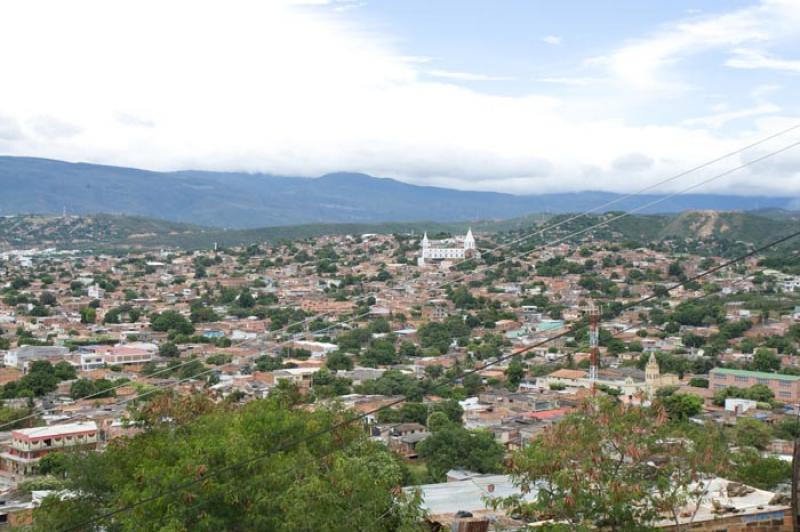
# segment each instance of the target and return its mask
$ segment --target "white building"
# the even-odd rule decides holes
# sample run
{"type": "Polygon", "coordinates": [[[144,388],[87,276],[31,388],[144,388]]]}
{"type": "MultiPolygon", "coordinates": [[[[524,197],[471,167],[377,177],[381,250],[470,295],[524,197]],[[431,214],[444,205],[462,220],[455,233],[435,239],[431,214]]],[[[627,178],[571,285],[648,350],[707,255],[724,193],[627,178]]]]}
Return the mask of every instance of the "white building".
{"type": "Polygon", "coordinates": [[[421,242],[421,251],[417,261],[420,266],[424,266],[427,260],[458,260],[463,259],[472,254],[477,255],[476,244],[475,240],[470,228],[465,236],[456,238],[436,241],[432,241],[428,239],[426,231],[421,242]]]}
{"type": "Polygon", "coordinates": [[[69,352],[68,348],[61,346],[38,346],[24,345],[15,349],[9,350],[4,356],[3,361],[5,365],[26,371],[30,363],[34,361],[44,360],[48,360],[54,363],[63,359],[69,352]]]}

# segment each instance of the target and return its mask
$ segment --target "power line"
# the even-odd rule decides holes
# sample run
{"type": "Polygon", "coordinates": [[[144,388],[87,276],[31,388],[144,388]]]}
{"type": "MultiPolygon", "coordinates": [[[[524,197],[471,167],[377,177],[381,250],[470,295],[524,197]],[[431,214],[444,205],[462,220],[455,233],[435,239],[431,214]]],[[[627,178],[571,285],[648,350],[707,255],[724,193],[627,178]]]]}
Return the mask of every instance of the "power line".
{"type": "MultiPolygon", "coordinates": [[[[663,185],[707,167],[800,128],[799,123],[720,156],[631,193],[625,195],[546,227],[537,229],[521,237],[493,248],[492,252],[526,241],[536,234],[543,235],[545,231],[549,231],[572,221],[663,185]]],[[[778,150],[711,177],[687,188],[652,201],[642,206],[607,220],[601,221],[589,227],[574,232],[551,242],[543,243],[542,247],[557,244],[593,230],[650,207],[683,193],[779,154],[800,144],[796,142],[778,150]]],[[[485,266],[467,274],[463,274],[438,285],[437,291],[463,279],[469,275],[480,273],[533,252],[532,249],[504,259],[500,262],[485,266]]],[[[308,333],[312,335],[322,333],[368,316],[370,312],[365,312],[308,333]]],[[[274,334],[328,315],[330,312],[318,314],[284,326],[269,333],[274,334]]],[[[21,418],[0,425],[0,429],[37,417],[40,413],[32,413],[21,418]]],[[[182,363],[154,372],[151,376],[167,371],[171,371],[189,364],[196,359],[190,359],[182,363]]],[[[120,385],[76,399],[76,401],[90,399],[102,393],[120,388],[126,384],[120,385]]],[[[284,345],[294,340],[300,333],[296,333],[292,339],[279,342],[278,345],[284,345]]],[[[376,294],[360,298],[366,300],[376,294]]],[[[240,345],[245,345],[249,340],[243,340],[240,345]]],[[[457,264],[471,260],[465,259],[457,264]]]]}
{"type": "MultiPolygon", "coordinates": [[[[206,481],[211,477],[251,464],[274,454],[288,451],[303,444],[356,422],[408,400],[404,397],[348,419],[338,422],[328,427],[280,445],[273,446],[269,449],[250,458],[220,468],[203,476],[172,487],[169,491],[164,491],[92,518],[75,526],[63,529],[63,532],[68,532],[131,510],[148,503],[206,481]]],[[[714,267],[676,283],[666,289],[667,292],[683,287],[731,265],[737,263],[783,243],[800,235],[800,230],[766,244],[737,257],[724,262],[714,267]]],[[[484,370],[489,367],[556,340],[574,334],[584,320],[580,320],[565,331],[529,346],[514,351],[493,361],[461,374],[454,381],[484,370]]],[[[660,297],[657,293],[652,294],[624,305],[617,310],[620,312],[660,297]]],[[[629,330],[634,327],[630,327],[620,332],[629,330]]]]}
{"type": "MultiPolygon", "coordinates": [[[[656,205],[676,196],[698,188],[721,178],[787,151],[800,145],[800,140],[776,150],[715,175],[676,192],[671,193],[649,202],[643,205],[606,220],[601,221],[586,228],[578,230],[554,241],[543,244],[544,247],[567,241],[574,237],[582,235],[643,210],[656,205]]],[[[439,290],[463,279],[469,275],[474,275],[521,257],[533,252],[533,250],[527,250],[493,264],[478,268],[472,272],[463,274],[438,286],[439,290]]],[[[526,236],[517,239],[503,245],[506,247],[527,240],[535,234],[543,234],[543,230],[548,230],[585,215],[584,213],[544,229],[539,229],[526,236]]],[[[308,334],[314,334],[327,331],[369,315],[368,312],[349,318],[308,334]]],[[[761,141],[762,142],[798,128],[799,124],[761,141]]],[[[678,175],[685,176],[688,171],[678,175]]],[[[664,182],[675,178],[674,176],[664,182]]],[[[731,153],[738,153],[742,150],[731,153]]],[[[639,194],[635,193],[629,196],[639,194]]]]}
{"type": "MultiPolygon", "coordinates": [[[[800,144],[800,142],[795,142],[780,149],[764,155],[756,159],[747,162],[737,167],[718,174],[691,186],[683,190],[650,202],[644,206],[640,207],[629,212],[608,220],[603,221],[588,228],[577,232],[577,234],[582,234],[598,226],[606,225],[612,221],[617,220],[634,212],[638,211],[666,200],[686,191],[697,188],[702,185],[730,174],[740,169],[747,167],[788,150],[800,144]]],[[[508,358],[509,357],[501,357],[501,358],[489,364],[484,365],[479,369],[483,370],[490,365],[496,364],[508,358]]],[[[516,356],[534,347],[535,346],[529,346],[521,350],[514,352],[509,356],[516,356]]],[[[399,401],[385,405],[380,409],[382,410],[388,408],[406,400],[405,398],[399,401]]],[[[760,249],[767,249],[767,247],[762,247],[745,256],[750,256],[755,253],[759,252],[760,249]]],[[[773,242],[772,245],[776,245],[788,239],[788,238],[773,242]]],[[[341,324],[342,322],[330,327],[326,327],[324,330],[335,327],[341,324]]],[[[476,369],[461,376],[462,378],[467,375],[476,371],[476,369]]],[[[717,269],[713,269],[702,275],[710,274],[717,269]]],[[[560,240],[562,241],[576,235],[570,235],[560,240]]],[[[368,413],[361,416],[363,418],[372,413],[368,413]]],[[[530,253],[532,251],[528,251],[521,254],[522,255],[530,253]]],[[[547,340],[552,341],[558,337],[554,337],[547,340]]],[[[349,320],[357,319],[360,316],[356,316],[349,320]]],[[[449,280],[447,284],[452,284],[453,280],[449,280]]],[[[636,304],[640,304],[644,301],[640,301],[636,304]]],[[[498,264],[495,264],[490,267],[496,266],[498,264]]],[[[668,289],[669,290],[674,289],[675,287],[668,289]]],[[[627,307],[623,307],[621,310],[627,307]]],[[[335,426],[332,430],[335,430],[335,426]]],[[[349,423],[353,421],[348,421],[349,423]]]]}

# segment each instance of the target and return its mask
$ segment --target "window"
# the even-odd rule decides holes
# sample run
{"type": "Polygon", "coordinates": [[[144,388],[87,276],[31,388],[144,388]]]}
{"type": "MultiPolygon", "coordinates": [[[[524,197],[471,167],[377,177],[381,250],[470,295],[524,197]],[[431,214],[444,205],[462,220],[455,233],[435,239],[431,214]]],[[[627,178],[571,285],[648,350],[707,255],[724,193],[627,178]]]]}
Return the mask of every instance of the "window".
{"type": "Polygon", "coordinates": [[[736,376],[735,379],[736,382],[745,383],[749,382],[749,378],[744,376],[736,376]]]}
{"type": "Polygon", "coordinates": [[[779,396],[788,398],[792,396],[791,392],[785,391],[781,391],[780,393],[779,391],[779,396]]]}

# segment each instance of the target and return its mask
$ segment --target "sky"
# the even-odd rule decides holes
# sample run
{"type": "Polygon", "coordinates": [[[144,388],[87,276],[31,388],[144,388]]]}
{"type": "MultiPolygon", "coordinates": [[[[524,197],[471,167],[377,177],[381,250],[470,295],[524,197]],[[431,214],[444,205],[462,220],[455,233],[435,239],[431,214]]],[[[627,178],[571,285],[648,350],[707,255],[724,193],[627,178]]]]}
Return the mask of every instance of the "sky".
{"type": "MultiPolygon", "coordinates": [[[[519,193],[591,190],[632,192],[800,122],[800,0],[755,0],[643,2],[639,0],[189,0],[3,0],[0,9],[0,154],[33,156],[162,170],[192,169],[242,171],[311,177],[337,171],[362,172],[418,184],[519,193]]],[[[697,188],[694,192],[800,195],[800,147],[697,188]]],[[[660,187],[659,191],[677,191],[800,140],[800,129],[660,187]]]]}

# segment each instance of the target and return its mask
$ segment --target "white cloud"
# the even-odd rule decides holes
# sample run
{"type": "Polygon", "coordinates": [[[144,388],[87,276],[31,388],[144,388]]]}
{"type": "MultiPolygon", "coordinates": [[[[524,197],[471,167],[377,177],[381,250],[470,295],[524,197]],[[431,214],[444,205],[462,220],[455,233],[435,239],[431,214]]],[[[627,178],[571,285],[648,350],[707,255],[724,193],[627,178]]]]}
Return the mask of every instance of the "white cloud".
{"type": "Polygon", "coordinates": [[[671,74],[670,68],[687,57],[715,49],[732,50],[746,46],[759,45],[764,46],[783,39],[797,37],[797,28],[800,23],[800,6],[796,0],[764,0],[756,5],[719,15],[711,15],[692,19],[688,21],[669,25],[650,37],[633,41],[609,54],[589,59],[587,64],[605,66],[624,83],[636,89],[662,91],[666,89],[674,91],[688,88],[687,83],[671,74]]]}
{"type": "Polygon", "coordinates": [[[730,67],[745,69],[766,69],[781,70],[795,72],[800,72],[800,60],[792,60],[777,58],[756,50],[746,49],[741,48],[733,50],[733,57],[729,58],[725,64],[730,67]]]}
{"type": "MultiPolygon", "coordinates": [[[[11,0],[0,4],[0,20],[14,20],[0,31],[0,49],[15,51],[4,55],[4,82],[0,84],[0,148],[9,153],[160,169],[191,168],[260,171],[286,175],[311,176],[338,170],[360,171],[420,183],[521,192],[592,189],[629,190],[729,150],[789,123],[786,117],[761,117],[734,136],[687,124],[642,126],[615,112],[605,96],[580,99],[531,93],[503,97],[452,82],[485,75],[444,71],[446,77],[430,78],[429,58],[410,57],[386,38],[354,25],[330,8],[333,2],[287,2],[252,0],[190,0],[109,2],[105,0],[11,0]]],[[[736,190],[775,190],[800,192],[800,179],[760,179],[736,190]]],[[[718,188],[732,187],[733,181],[726,180],[718,188]]]]}
{"type": "Polygon", "coordinates": [[[556,46],[560,45],[562,42],[562,38],[559,36],[552,35],[548,35],[541,38],[542,41],[547,44],[551,45],[556,46]]]}
{"type": "Polygon", "coordinates": [[[699,126],[717,128],[722,127],[732,121],[745,118],[780,112],[781,108],[775,104],[763,103],[755,106],[734,111],[730,111],[720,112],[700,117],[684,120],[683,124],[689,126],[699,126]]]}
{"type": "Polygon", "coordinates": [[[495,76],[482,74],[462,72],[442,70],[430,70],[426,73],[431,76],[446,79],[465,81],[509,81],[515,78],[504,76],[495,76]]]}
{"type": "Polygon", "coordinates": [[[599,83],[602,83],[604,80],[600,78],[580,77],[545,77],[543,78],[538,78],[537,81],[545,83],[572,86],[588,86],[599,83]]]}

